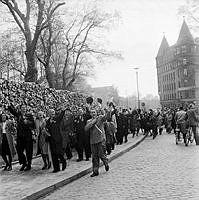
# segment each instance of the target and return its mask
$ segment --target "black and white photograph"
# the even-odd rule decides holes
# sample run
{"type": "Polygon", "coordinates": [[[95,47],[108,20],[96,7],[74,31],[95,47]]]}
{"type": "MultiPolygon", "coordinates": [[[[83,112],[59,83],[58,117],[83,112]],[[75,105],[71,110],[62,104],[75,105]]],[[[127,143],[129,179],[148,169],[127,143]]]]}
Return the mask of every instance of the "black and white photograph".
{"type": "Polygon", "coordinates": [[[199,0],[0,0],[0,200],[160,200],[199,200],[199,0]]]}

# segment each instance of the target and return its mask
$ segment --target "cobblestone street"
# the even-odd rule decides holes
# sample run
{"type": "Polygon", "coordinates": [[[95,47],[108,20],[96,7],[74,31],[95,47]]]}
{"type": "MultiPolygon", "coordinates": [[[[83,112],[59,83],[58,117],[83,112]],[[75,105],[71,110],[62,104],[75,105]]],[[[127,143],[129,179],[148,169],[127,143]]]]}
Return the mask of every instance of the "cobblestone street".
{"type": "MultiPolygon", "coordinates": [[[[13,165],[13,171],[6,171],[0,170],[0,200],[25,199],[37,199],[37,193],[44,195],[43,194],[46,190],[49,191],[49,187],[53,189],[55,187],[60,187],[60,182],[62,186],[62,181],[70,180],[71,182],[71,178],[77,177],[78,178],[83,176],[78,174],[82,174],[85,171],[91,168],[91,161],[76,162],[77,155],[73,151],[73,156],[74,156],[71,160],[66,163],[68,163],[67,167],[65,171],[61,171],[58,173],[51,173],[52,169],[48,170],[41,170],[43,163],[40,157],[33,159],[32,169],[27,172],[19,172],[20,165],[18,164],[13,165]]],[[[142,134],[138,137],[132,138],[132,135],[129,135],[128,142],[121,145],[117,145],[115,149],[108,158],[110,159],[116,157],[130,148],[133,148],[133,146],[141,141],[144,138],[142,134]]]]}
{"type": "Polygon", "coordinates": [[[149,199],[154,200],[159,199],[172,200],[181,199],[179,200],[192,199],[199,200],[199,146],[196,146],[195,143],[187,147],[186,148],[183,144],[175,145],[174,134],[168,135],[166,134],[159,136],[153,141],[151,137],[147,137],[144,142],[137,147],[110,163],[110,172],[105,172],[104,167],[100,168],[100,174],[98,177],[90,178],[90,175],[87,175],[45,197],[46,200],[65,199],[75,200],[82,199],[90,200],[97,199],[118,200],[127,199],[131,200],[138,199],[149,199]]]}

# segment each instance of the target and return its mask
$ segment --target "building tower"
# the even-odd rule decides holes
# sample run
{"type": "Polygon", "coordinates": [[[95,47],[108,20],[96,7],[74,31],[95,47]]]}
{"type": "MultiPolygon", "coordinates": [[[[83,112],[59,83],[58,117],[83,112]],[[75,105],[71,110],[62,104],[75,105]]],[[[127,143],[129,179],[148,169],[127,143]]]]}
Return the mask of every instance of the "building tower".
{"type": "Polygon", "coordinates": [[[184,19],[176,44],[169,46],[165,36],[164,35],[156,58],[156,63],[158,82],[158,91],[160,98],[160,102],[163,107],[174,107],[187,104],[194,102],[199,103],[199,43],[198,38],[194,39],[184,19]]]}

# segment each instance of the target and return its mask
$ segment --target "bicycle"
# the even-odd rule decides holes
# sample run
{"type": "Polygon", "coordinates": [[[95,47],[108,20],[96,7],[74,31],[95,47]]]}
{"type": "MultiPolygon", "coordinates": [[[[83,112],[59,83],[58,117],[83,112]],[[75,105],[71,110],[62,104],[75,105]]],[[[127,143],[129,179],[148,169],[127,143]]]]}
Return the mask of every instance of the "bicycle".
{"type": "MultiPolygon", "coordinates": [[[[186,130],[185,141],[184,140],[185,146],[188,146],[189,143],[193,143],[194,139],[194,135],[193,132],[192,127],[188,127],[186,130]]],[[[175,137],[176,139],[176,145],[180,144],[178,143],[181,142],[183,138],[183,134],[181,133],[179,125],[178,127],[177,125],[175,137]]]]}
{"type": "Polygon", "coordinates": [[[193,132],[192,127],[188,127],[187,129],[185,141],[185,146],[188,146],[189,143],[193,143],[194,139],[194,135],[193,132]]]}

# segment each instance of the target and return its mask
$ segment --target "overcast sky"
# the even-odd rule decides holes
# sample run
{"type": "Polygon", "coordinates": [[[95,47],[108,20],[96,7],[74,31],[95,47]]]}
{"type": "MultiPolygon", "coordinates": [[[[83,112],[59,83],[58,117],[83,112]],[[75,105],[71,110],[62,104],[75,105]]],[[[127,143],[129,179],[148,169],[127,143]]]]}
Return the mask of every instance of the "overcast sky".
{"type": "Polygon", "coordinates": [[[165,32],[166,37],[170,45],[173,45],[177,40],[181,26],[183,21],[183,17],[178,15],[178,10],[179,6],[185,3],[185,0],[108,0],[103,3],[104,9],[110,9],[119,11],[121,18],[121,22],[118,27],[111,31],[109,37],[110,43],[114,48],[122,51],[124,59],[122,62],[117,60],[104,66],[97,67],[95,80],[92,81],[92,85],[97,86],[114,85],[119,88],[119,93],[124,96],[134,94],[136,94],[136,77],[134,67],[139,67],[139,89],[142,97],[148,94],[158,95],[155,59],[163,36],[163,32],[165,32]]]}

